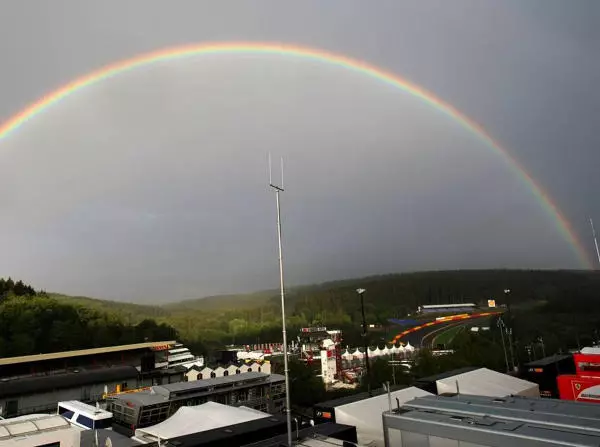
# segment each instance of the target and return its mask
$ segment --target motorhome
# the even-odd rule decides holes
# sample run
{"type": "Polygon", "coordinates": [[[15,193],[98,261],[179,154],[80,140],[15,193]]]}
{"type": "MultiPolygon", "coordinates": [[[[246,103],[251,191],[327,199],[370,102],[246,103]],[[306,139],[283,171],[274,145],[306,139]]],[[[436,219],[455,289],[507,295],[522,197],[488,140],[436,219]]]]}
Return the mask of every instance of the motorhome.
{"type": "Polygon", "coordinates": [[[79,401],[63,401],[58,403],[57,413],[72,424],[84,429],[109,429],[112,427],[113,417],[112,413],[92,405],[86,404],[79,401]]]}

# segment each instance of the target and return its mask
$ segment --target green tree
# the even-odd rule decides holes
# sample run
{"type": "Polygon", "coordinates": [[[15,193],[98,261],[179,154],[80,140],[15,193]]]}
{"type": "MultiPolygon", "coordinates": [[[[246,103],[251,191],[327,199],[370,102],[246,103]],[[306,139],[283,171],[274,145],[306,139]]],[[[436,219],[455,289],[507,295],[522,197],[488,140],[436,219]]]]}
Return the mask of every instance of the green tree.
{"type": "Polygon", "coordinates": [[[325,388],[321,379],[316,375],[314,370],[308,365],[297,360],[289,360],[290,397],[292,405],[307,408],[323,400],[325,393],[325,388]]]}

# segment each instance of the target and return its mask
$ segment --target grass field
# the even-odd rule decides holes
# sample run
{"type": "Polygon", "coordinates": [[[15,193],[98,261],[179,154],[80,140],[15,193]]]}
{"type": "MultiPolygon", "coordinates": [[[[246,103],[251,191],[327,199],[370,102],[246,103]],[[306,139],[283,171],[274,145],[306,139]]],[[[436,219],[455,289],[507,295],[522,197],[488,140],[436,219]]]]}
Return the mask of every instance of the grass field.
{"type": "Polygon", "coordinates": [[[465,329],[467,325],[465,324],[463,325],[453,326],[442,332],[437,335],[432,341],[432,346],[436,346],[441,344],[447,347],[452,341],[457,334],[465,329]]]}

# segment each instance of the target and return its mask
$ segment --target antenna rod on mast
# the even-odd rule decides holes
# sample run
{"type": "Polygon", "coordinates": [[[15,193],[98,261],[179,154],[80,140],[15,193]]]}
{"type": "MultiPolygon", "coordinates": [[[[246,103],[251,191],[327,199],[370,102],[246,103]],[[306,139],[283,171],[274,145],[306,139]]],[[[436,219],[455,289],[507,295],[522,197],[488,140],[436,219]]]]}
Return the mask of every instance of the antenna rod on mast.
{"type": "Polygon", "coordinates": [[[590,217],[589,219],[592,231],[592,233],[595,245],[596,252],[599,264],[600,267],[600,251],[598,243],[594,226],[592,218],[590,217]]]}
{"type": "Polygon", "coordinates": [[[283,158],[281,158],[281,186],[275,185],[272,180],[271,169],[271,158],[269,152],[269,186],[274,189],[276,197],[277,221],[278,246],[279,258],[280,287],[281,301],[282,323],[283,352],[284,358],[284,368],[286,399],[286,409],[287,435],[288,447],[292,447],[293,443],[292,438],[291,410],[290,397],[288,353],[286,326],[285,301],[284,275],[283,266],[281,221],[280,202],[279,194],[284,191],[283,186],[283,158]]]}

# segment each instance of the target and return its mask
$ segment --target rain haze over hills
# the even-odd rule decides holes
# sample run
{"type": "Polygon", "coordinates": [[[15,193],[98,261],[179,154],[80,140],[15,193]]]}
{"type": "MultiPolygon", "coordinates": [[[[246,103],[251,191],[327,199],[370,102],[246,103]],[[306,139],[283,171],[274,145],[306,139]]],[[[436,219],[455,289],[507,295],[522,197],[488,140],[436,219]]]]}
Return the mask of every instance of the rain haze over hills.
{"type": "MultiPolygon", "coordinates": [[[[286,191],[282,193],[287,281],[296,284],[399,271],[471,268],[585,268],[551,215],[510,163],[455,120],[416,97],[372,77],[337,65],[296,57],[242,52],[195,56],[141,67],[89,86],[44,111],[0,141],[1,178],[0,271],[49,290],[124,300],[163,302],[214,294],[266,289],[278,285],[274,198],[267,186],[266,153],[284,157],[286,191]]],[[[366,62],[418,84],[472,118],[496,138],[545,190],[571,223],[590,259],[594,257],[587,216],[600,218],[599,189],[600,137],[596,129],[600,118],[599,3],[595,0],[571,2],[548,1],[383,1],[374,6],[363,2],[249,2],[227,6],[221,3],[137,1],[122,3],[65,1],[48,3],[6,2],[0,11],[0,56],[2,60],[0,123],[51,91],[94,69],[150,51],[195,43],[226,42],[270,42],[320,49],[366,62]]]]}

